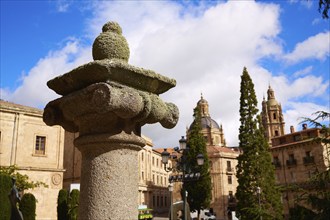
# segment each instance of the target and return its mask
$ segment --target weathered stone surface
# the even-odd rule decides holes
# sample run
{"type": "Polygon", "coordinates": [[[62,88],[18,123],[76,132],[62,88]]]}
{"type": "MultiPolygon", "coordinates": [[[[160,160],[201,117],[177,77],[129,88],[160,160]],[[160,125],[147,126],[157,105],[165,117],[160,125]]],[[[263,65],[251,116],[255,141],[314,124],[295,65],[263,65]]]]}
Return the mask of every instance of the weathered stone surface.
{"type": "Polygon", "coordinates": [[[160,94],[165,92],[176,85],[176,81],[167,77],[161,75],[151,70],[135,67],[119,60],[113,59],[112,60],[106,59],[104,60],[99,60],[88,63],[73,70],[63,75],[57,77],[47,82],[48,87],[53,90],[58,94],[62,95],[66,95],[92,84],[100,82],[117,83],[123,84],[141,90],[157,94],[160,94]]]}
{"type": "Polygon", "coordinates": [[[151,94],[128,87],[122,86],[121,88],[104,83],[96,83],[81,90],[77,91],[48,103],[45,108],[43,117],[46,124],[51,126],[58,124],[62,125],[65,129],[71,132],[80,132],[80,134],[87,134],[95,132],[111,132],[117,134],[121,131],[139,133],[138,127],[140,127],[147,123],[155,123],[159,122],[166,128],[171,128],[175,126],[178,120],[179,112],[177,107],[171,103],[166,103],[161,100],[158,95],[151,94]]]}
{"type": "Polygon", "coordinates": [[[84,195],[83,200],[79,205],[79,219],[93,219],[97,220],[104,219],[137,219],[138,181],[138,171],[136,173],[138,161],[138,150],[146,144],[143,139],[132,134],[127,134],[123,132],[117,135],[112,136],[102,135],[96,135],[80,137],[75,140],[75,144],[82,153],[81,184],[81,195],[84,195]]]}
{"type": "Polygon", "coordinates": [[[138,168],[138,152],[145,144],[144,139],[140,138],[142,126],[147,123],[159,123],[166,128],[171,128],[175,126],[178,120],[179,114],[178,108],[173,104],[164,102],[159,98],[160,94],[175,86],[175,81],[152,71],[132,66],[127,63],[129,56],[129,50],[127,42],[121,34],[121,28],[117,23],[111,22],[103,25],[103,33],[94,41],[93,52],[94,61],[77,68],[63,75],[48,81],[47,85],[57,93],[64,96],[48,103],[45,108],[43,118],[47,125],[60,125],[70,132],[79,132],[79,136],[74,142],[82,154],[81,192],[78,218],[86,220],[115,219],[137,219],[138,168]]]}

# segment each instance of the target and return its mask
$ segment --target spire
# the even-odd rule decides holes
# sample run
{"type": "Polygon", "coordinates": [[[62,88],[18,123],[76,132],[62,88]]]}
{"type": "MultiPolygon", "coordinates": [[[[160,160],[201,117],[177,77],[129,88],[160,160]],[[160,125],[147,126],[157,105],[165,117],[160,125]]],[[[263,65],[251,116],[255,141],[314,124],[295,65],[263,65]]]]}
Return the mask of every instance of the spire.
{"type": "Polygon", "coordinates": [[[210,116],[209,111],[209,107],[208,103],[203,97],[202,92],[201,95],[201,99],[198,101],[197,106],[199,106],[199,107],[201,111],[202,117],[206,117],[204,116],[208,117],[210,116]]]}

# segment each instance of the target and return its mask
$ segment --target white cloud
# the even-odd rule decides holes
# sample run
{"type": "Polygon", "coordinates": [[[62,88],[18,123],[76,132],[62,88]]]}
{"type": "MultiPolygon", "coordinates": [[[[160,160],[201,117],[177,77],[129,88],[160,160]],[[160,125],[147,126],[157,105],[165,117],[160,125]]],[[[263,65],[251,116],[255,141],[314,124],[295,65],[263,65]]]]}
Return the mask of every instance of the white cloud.
{"type": "MultiPolygon", "coordinates": [[[[174,1],[97,1],[93,6],[94,15],[86,21],[86,31],[93,40],[101,31],[103,24],[111,20],[117,21],[121,26],[129,44],[131,52],[130,63],[136,66],[154,70],[159,73],[177,80],[177,86],[161,96],[164,101],[176,103],[180,110],[180,119],[178,125],[173,129],[169,130],[162,128],[160,124],[146,125],[141,131],[154,141],[156,147],[172,147],[177,145],[181,135],[185,135],[186,127],[190,125],[193,119],[193,110],[202,92],[205,99],[209,102],[211,115],[218,123],[223,125],[226,140],[229,146],[237,145],[238,138],[239,116],[240,76],[245,65],[254,82],[259,104],[270,83],[274,89],[278,100],[285,104],[292,99],[310,94],[317,96],[323,93],[328,87],[321,77],[310,76],[307,67],[304,74],[296,74],[296,78],[292,84],[285,75],[275,77],[267,70],[260,66],[259,61],[266,57],[276,57],[282,55],[282,46],[278,38],[281,28],[279,21],[279,6],[251,1],[231,1],[210,7],[203,4],[196,7],[188,7],[181,5],[174,1]]],[[[7,90],[0,91],[11,100],[18,103],[36,106],[42,106],[57,96],[45,86],[47,81],[76,67],[91,60],[91,47],[81,46],[77,40],[71,40],[61,49],[51,52],[37,63],[22,79],[22,85],[12,93],[7,90]]],[[[314,38],[301,43],[287,59],[296,61],[302,59],[296,54],[309,44],[314,45],[314,38]]],[[[291,101],[292,109],[295,113],[290,114],[290,110],[286,115],[290,117],[297,113],[298,104],[291,101]]]]}
{"type": "Polygon", "coordinates": [[[64,47],[58,50],[54,51],[50,51],[46,57],[39,60],[37,64],[27,73],[21,77],[22,84],[12,92],[7,89],[3,89],[2,99],[9,100],[18,103],[36,107],[43,108],[46,103],[58,96],[51,90],[46,85],[47,81],[57,76],[65,73],[78,66],[92,59],[90,53],[91,48],[80,47],[78,40],[71,40],[66,43],[64,47]]]}
{"type": "Polygon", "coordinates": [[[314,36],[310,37],[306,40],[297,44],[294,50],[290,53],[284,56],[284,59],[290,63],[295,63],[308,59],[314,59],[323,60],[330,56],[330,47],[329,49],[330,42],[330,31],[326,32],[320,33],[314,36]]]}
{"type": "Polygon", "coordinates": [[[303,118],[313,118],[314,116],[313,114],[318,111],[324,111],[329,112],[329,110],[327,107],[318,105],[313,103],[299,102],[291,102],[287,103],[287,108],[288,108],[284,114],[284,116],[286,124],[286,132],[289,133],[289,130],[290,126],[294,126],[295,130],[297,131],[301,130],[302,126],[300,123],[303,121],[303,118]]]}
{"type": "Polygon", "coordinates": [[[313,68],[313,66],[307,66],[307,67],[301,70],[299,70],[294,73],[293,74],[294,77],[298,77],[306,75],[310,73],[311,73],[311,72],[313,68]]]}

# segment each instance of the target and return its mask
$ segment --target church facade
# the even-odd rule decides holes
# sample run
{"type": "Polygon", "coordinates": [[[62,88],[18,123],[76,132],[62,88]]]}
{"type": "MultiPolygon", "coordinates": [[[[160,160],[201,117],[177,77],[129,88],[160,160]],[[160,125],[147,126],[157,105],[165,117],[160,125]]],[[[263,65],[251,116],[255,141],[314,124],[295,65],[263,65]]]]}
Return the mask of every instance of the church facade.
{"type": "MultiPolygon", "coordinates": [[[[210,164],[210,170],[212,189],[211,196],[211,203],[210,207],[216,215],[217,219],[232,219],[232,215],[235,210],[236,205],[235,192],[238,184],[236,174],[237,158],[240,153],[237,147],[227,147],[222,126],[212,119],[209,110],[209,104],[201,95],[201,99],[197,102],[197,106],[201,109],[201,119],[202,133],[206,141],[206,146],[210,164]]],[[[189,139],[190,129],[187,129],[187,139],[189,139]]]]}

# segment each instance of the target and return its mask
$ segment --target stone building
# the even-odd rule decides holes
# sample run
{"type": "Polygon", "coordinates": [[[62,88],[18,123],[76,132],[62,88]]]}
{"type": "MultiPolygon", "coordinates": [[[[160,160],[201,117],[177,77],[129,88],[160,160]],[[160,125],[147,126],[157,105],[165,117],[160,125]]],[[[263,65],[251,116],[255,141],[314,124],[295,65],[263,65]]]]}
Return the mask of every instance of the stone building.
{"type": "MultiPolygon", "coordinates": [[[[222,126],[212,119],[209,112],[209,104],[201,95],[201,99],[197,103],[201,110],[201,120],[202,132],[207,144],[207,151],[210,163],[210,170],[212,186],[212,190],[211,195],[212,195],[210,208],[212,208],[218,219],[231,219],[231,211],[235,211],[236,201],[234,196],[238,184],[236,174],[237,158],[239,155],[239,151],[237,147],[227,147],[222,126]]],[[[187,138],[189,138],[190,128],[187,131],[187,138]]]]}
{"type": "Polygon", "coordinates": [[[48,126],[43,122],[42,117],[43,111],[38,109],[20,105],[0,100],[0,166],[7,166],[16,165],[19,173],[28,175],[30,181],[41,181],[48,185],[48,189],[42,186],[34,189],[25,191],[24,193],[29,192],[33,194],[37,199],[36,210],[36,219],[40,219],[44,220],[57,218],[57,198],[59,190],[62,188],[63,172],[64,172],[63,165],[64,131],[60,126],[48,126]]]}
{"type": "Polygon", "coordinates": [[[271,143],[271,139],[274,137],[280,136],[285,134],[285,130],[284,128],[285,124],[282,112],[282,108],[280,102],[279,104],[275,98],[275,94],[273,89],[272,89],[270,85],[269,88],[267,92],[267,100],[266,102],[265,97],[262,102],[262,113],[261,111],[262,122],[265,129],[265,135],[270,145],[271,143]]]}
{"type": "MultiPolygon", "coordinates": [[[[281,105],[276,101],[274,92],[270,86],[268,90],[268,99],[262,101],[262,113],[263,125],[266,131],[265,137],[266,136],[270,142],[270,151],[272,155],[275,168],[276,182],[283,187],[287,187],[293,184],[303,185],[313,174],[316,170],[323,171],[328,167],[329,167],[327,155],[329,155],[329,149],[323,144],[315,142],[314,139],[323,135],[318,128],[308,128],[307,124],[303,124],[302,130],[296,132],[293,126],[290,126],[290,133],[285,135],[284,128],[284,118],[283,120],[281,105]]],[[[288,218],[289,209],[295,207],[295,199],[298,195],[295,191],[285,190],[282,196],[284,211],[284,215],[288,218]]]]}
{"type": "MultiPolygon", "coordinates": [[[[169,174],[164,170],[161,160],[161,154],[157,150],[153,149],[153,144],[150,138],[143,136],[147,143],[138,154],[139,178],[139,185],[138,196],[138,200],[136,204],[136,209],[140,205],[147,205],[147,207],[153,209],[154,213],[159,214],[167,213],[170,205],[168,186],[168,178],[169,174]]],[[[65,137],[64,164],[65,170],[63,184],[63,188],[70,189],[80,183],[81,159],[81,153],[73,144],[73,140],[78,137],[78,134],[66,132],[65,137]]]]}
{"type": "MultiPolygon", "coordinates": [[[[271,151],[273,158],[273,163],[276,169],[276,179],[277,183],[284,187],[297,184],[303,186],[306,181],[317,171],[321,172],[326,170],[329,167],[327,155],[329,155],[329,149],[323,144],[315,142],[314,139],[318,137],[322,137],[322,134],[319,128],[307,128],[305,124],[301,131],[296,132],[291,129],[292,133],[272,138],[272,144],[271,151]]],[[[295,207],[296,203],[295,199],[297,198],[298,192],[286,190],[282,196],[284,211],[284,215],[288,216],[290,208],[295,207]]]]}

